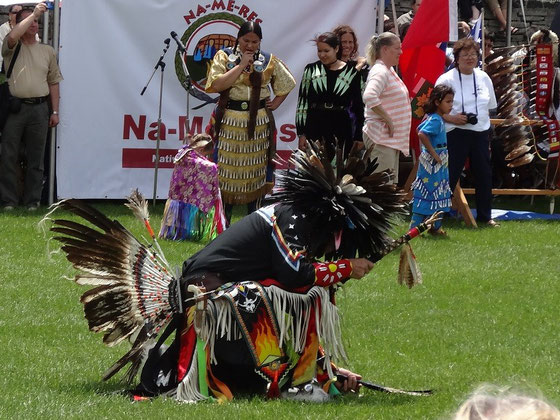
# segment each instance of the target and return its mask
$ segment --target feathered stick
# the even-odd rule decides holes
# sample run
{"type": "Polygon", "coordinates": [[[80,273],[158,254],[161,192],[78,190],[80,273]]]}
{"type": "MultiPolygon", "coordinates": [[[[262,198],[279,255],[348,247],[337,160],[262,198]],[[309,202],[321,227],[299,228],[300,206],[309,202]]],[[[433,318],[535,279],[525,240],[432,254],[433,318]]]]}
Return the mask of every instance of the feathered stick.
{"type": "Polygon", "coordinates": [[[138,219],[142,220],[146,227],[153,240],[155,235],[153,230],[149,222],[149,217],[148,204],[137,188],[131,192],[130,196],[125,197],[129,203],[124,203],[133,213],[138,219]]]}
{"type": "Polygon", "coordinates": [[[390,243],[384,250],[377,258],[371,259],[372,262],[376,262],[389,253],[418,236],[430,228],[434,223],[442,218],[443,212],[440,211],[435,213],[423,222],[417,226],[411,229],[399,238],[390,243]]]}
{"type": "MultiPolygon", "coordinates": [[[[433,390],[405,390],[397,388],[394,388],[372,383],[364,380],[358,380],[357,382],[366,388],[377,391],[388,393],[402,394],[406,395],[417,396],[428,396],[433,394],[433,390]]],[[[337,372],[336,376],[338,382],[342,382],[348,378],[348,377],[337,372]]]]}
{"type": "Polygon", "coordinates": [[[151,226],[149,221],[149,217],[148,202],[139,191],[140,190],[136,189],[131,192],[130,196],[126,196],[127,202],[125,204],[133,213],[137,218],[143,222],[157,250],[162,261],[166,266],[166,267],[171,273],[172,271],[169,264],[165,257],[161,248],[158,242],[155,234],[151,226]]]}
{"type": "Polygon", "coordinates": [[[422,276],[419,268],[416,263],[416,259],[411,247],[408,242],[414,238],[420,235],[427,230],[437,221],[441,219],[443,212],[436,212],[429,218],[417,226],[411,229],[399,238],[388,245],[381,254],[372,259],[372,262],[376,262],[397,248],[403,246],[400,257],[398,275],[398,284],[405,284],[410,288],[417,284],[422,284],[422,276]]]}
{"type": "Polygon", "coordinates": [[[409,243],[405,243],[402,248],[399,261],[399,265],[397,281],[400,285],[406,284],[411,289],[414,285],[422,283],[422,275],[420,270],[416,262],[416,258],[409,243]]]}

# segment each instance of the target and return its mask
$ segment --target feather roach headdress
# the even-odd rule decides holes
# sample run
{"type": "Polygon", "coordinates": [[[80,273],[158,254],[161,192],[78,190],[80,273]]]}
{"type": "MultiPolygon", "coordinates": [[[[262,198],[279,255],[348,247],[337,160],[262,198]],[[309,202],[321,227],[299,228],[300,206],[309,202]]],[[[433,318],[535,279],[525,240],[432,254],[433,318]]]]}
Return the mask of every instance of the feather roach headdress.
{"type": "Polygon", "coordinates": [[[405,205],[405,194],[392,183],[393,174],[387,171],[374,173],[378,165],[376,159],[368,164],[368,158],[371,150],[360,151],[356,142],[346,160],[342,159],[342,151],[338,151],[334,167],[326,157],[323,145],[318,142],[308,142],[306,151],[298,150],[293,153],[288,163],[290,167],[278,176],[276,190],[270,197],[270,202],[289,203],[297,211],[309,215],[308,235],[309,253],[316,257],[322,256],[327,249],[326,244],[333,239],[334,234],[340,234],[340,246],[329,256],[351,258],[356,255],[375,260],[392,241],[388,234],[396,220],[394,216],[406,214],[405,205]]]}

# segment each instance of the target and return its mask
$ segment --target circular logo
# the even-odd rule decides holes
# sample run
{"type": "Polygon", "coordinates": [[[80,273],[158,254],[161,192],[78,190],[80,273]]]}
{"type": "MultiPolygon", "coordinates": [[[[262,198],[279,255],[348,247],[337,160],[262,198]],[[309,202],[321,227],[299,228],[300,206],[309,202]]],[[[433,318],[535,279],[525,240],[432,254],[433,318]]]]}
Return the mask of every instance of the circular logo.
{"type": "MultiPolygon", "coordinates": [[[[192,89],[189,93],[197,98],[196,91],[205,93],[206,76],[212,60],[217,51],[226,48],[233,48],[239,28],[245,22],[241,17],[227,13],[221,13],[209,14],[199,19],[187,28],[181,38],[186,50],[184,63],[191,81],[192,89]]],[[[187,74],[185,72],[182,61],[183,56],[177,51],[175,58],[175,70],[178,78],[182,86],[186,89],[188,88],[187,74]]]]}

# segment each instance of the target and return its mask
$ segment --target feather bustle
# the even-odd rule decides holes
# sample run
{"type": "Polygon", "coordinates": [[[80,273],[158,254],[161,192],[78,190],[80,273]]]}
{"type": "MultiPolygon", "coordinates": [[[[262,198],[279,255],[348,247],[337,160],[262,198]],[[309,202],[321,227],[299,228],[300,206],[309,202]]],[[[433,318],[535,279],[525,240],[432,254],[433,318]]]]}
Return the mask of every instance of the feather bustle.
{"type": "MultiPolygon", "coordinates": [[[[58,202],[54,209],[61,209],[74,213],[91,224],[94,228],[81,223],[63,219],[53,219],[51,230],[57,235],[53,238],[60,242],[68,260],[79,271],[73,280],[78,284],[96,286],[83,293],[80,299],[84,307],[84,313],[91,331],[104,333],[103,340],[106,345],[113,346],[135,335],[137,337],[131,350],[109,369],[104,378],[108,379],[129,363],[130,367],[125,375],[129,382],[133,379],[139,368],[146,350],[145,346],[169,320],[173,312],[168,299],[169,284],[175,279],[170,275],[164,257],[141,243],[125,228],[118,221],[112,221],[92,207],[78,200],[69,199],[58,202]]],[[[140,214],[144,215],[139,193],[133,200],[140,209],[140,214]]]]}

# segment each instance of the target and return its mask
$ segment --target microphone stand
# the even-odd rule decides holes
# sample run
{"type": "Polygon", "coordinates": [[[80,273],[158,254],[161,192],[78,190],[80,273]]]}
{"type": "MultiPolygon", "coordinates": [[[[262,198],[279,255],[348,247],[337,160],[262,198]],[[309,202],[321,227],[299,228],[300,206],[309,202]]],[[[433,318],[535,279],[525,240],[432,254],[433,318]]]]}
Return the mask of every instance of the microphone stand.
{"type": "Polygon", "coordinates": [[[186,138],[182,139],[183,145],[187,143],[188,136],[190,135],[190,99],[192,87],[192,81],[185,62],[185,57],[186,51],[184,51],[181,56],[181,62],[183,70],[185,77],[185,81],[183,84],[187,91],[186,111],[185,130],[185,137],[186,138]]]}
{"type": "Polygon", "coordinates": [[[192,82],[185,61],[186,49],[181,40],[175,31],[171,31],[170,34],[177,44],[178,52],[181,53],[180,57],[183,70],[185,77],[185,82],[181,84],[187,91],[187,96],[185,128],[185,138],[181,140],[185,145],[190,134],[190,96],[192,88],[192,82]]]}
{"type": "Polygon", "coordinates": [[[170,40],[168,37],[164,42],[166,44],[161,55],[158,60],[150,77],[140,94],[143,95],[159,67],[161,69],[160,76],[159,102],[158,109],[157,131],[156,142],[156,151],[154,171],[153,200],[152,204],[155,208],[156,203],[157,187],[157,180],[159,164],[160,136],[161,138],[161,124],[162,102],[163,84],[163,80],[165,65],[163,59],[169,48],[170,40]]]}

